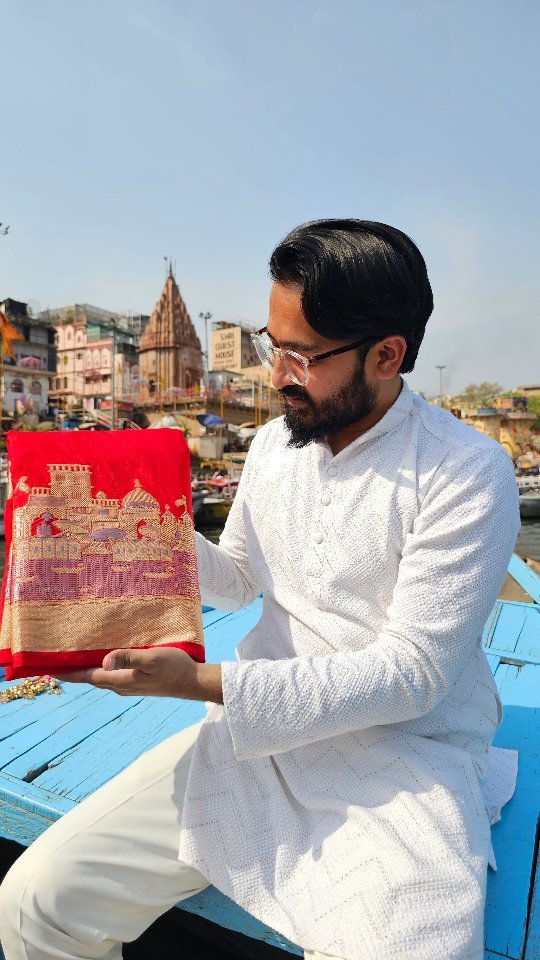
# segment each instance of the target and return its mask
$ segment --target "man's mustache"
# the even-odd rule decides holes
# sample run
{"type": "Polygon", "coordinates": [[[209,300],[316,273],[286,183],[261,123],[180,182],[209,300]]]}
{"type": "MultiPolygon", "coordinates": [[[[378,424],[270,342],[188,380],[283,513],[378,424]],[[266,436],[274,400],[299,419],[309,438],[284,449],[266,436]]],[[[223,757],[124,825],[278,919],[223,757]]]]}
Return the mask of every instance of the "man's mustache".
{"type": "Polygon", "coordinates": [[[311,403],[311,398],[307,394],[301,387],[295,386],[285,386],[279,391],[282,396],[288,397],[292,399],[297,399],[305,401],[307,403],[311,403]]]}

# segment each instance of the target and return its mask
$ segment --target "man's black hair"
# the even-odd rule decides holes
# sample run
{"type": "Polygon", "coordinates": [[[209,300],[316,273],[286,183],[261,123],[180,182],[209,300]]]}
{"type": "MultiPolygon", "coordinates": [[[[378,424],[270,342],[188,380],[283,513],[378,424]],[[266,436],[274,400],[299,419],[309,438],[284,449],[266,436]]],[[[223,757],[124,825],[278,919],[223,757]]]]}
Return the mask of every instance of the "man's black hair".
{"type": "Polygon", "coordinates": [[[353,219],[330,219],[306,223],[291,231],[273,251],[270,261],[270,271],[273,281],[284,284],[299,284],[302,288],[302,307],[306,321],[318,333],[328,339],[347,340],[371,338],[375,341],[394,334],[402,335],[407,343],[407,350],[399,372],[406,373],[413,369],[427,322],[433,310],[433,297],[424,259],[413,241],[404,232],[383,223],[353,219]]]}

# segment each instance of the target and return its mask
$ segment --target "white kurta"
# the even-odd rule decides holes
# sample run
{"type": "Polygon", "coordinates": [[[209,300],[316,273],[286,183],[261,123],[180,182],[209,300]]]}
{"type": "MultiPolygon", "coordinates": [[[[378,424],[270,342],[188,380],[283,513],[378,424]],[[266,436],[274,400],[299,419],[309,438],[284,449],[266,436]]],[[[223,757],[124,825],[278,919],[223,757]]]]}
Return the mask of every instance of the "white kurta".
{"type": "Polygon", "coordinates": [[[335,456],[325,442],[289,449],[283,419],[274,420],[258,433],[247,458],[242,480],[219,546],[197,537],[201,589],[204,601],[226,610],[238,609],[263,592],[263,614],[257,627],[238,645],[239,662],[223,663],[224,706],[213,706],[201,730],[191,767],[181,830],[180,858],[199,869],[214,885],[261,920],[304,948],[353,960],[482,960],[486,865],[490,850],[489,824],[479,782],[486,769],[486,753],[500,719],[500,701],[480,642],[482,630],[500,588],[520,524],[512,462],[499,445],[413,394],[405,383],[398,400],[378,424],[335,456]]]}

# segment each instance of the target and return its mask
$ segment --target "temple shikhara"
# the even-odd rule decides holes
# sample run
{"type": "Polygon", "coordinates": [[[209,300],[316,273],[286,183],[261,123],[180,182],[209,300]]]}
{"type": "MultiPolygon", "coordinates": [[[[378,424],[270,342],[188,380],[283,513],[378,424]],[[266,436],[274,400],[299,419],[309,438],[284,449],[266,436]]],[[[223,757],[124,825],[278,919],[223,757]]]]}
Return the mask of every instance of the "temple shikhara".
{"type": "Polygon", "coordinates": [[[203,375],[203,367],[201,345],[174,276],[171,263],[162,293],[143,334],[138,348],[140,378],[150,386],[150,392],[166,391],[175,388],[189,389],[199,385],[203,375]]]}

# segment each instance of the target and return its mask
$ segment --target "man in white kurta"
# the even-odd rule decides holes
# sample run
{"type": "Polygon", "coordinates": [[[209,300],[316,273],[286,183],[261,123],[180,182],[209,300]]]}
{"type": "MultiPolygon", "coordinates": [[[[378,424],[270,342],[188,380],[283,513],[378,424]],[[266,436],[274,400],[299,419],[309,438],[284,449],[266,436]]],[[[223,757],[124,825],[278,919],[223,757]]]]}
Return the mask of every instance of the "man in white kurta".
{"type": "Polygon", "coordinates": [[[223,609],[235,610],[263,594],[263,615],[255,628],[239,645],[237,662],[197,665],[180,649],[114,651],[99,668],[68,677],[122,693],[188,697],[214,703],[196,739],[186,730],[148,753],[42,835],[18,861],[2,888],[0,926],[7,960],[120,959],[122,940],[133,939],[166,909],[210,882],[257,917],[308,951],[346,960],[482,960],[486,865],[491,853],[489,822],[481,789],[490,744],[502,710],[481,643],[482,629],[499,591],[520,525],[512,463],[500,446],[413,394],[399,375],[412,369],[433,303],[424,261],[412,242],[393,227],[364,221],[323,221],[296,229],[275,252],[268,327],[254,340],[286,404],[285,415],[260,429],[248,454],[242,479],[219,546],[197,539],[202,599],[223,609]]]}
{"type": "Polygon", "coordinates": [[[287,446],[287,431],[281,418],[259,432],[249,452],[240,488],[218,548],[197,536],[203,600],[224,609],[236,609],[263,592],[262,620],[238,647],[239,662],[222,664],[224,706],[213,706],[199,736],[191,767],[182,825],[180,856],[250,912],[303,947],[350,960],[481,960],[483,953],[483,912],[490,831],[478,780],[485,774],[486,752],[502,715],[495,684],[480,643],[483,626],[497,596],[519,527],[512,462],[498,445],[412,393],[405,383],[397,400],[378,423],[335,456],[325,442],[296,449],[287,446]]]}

